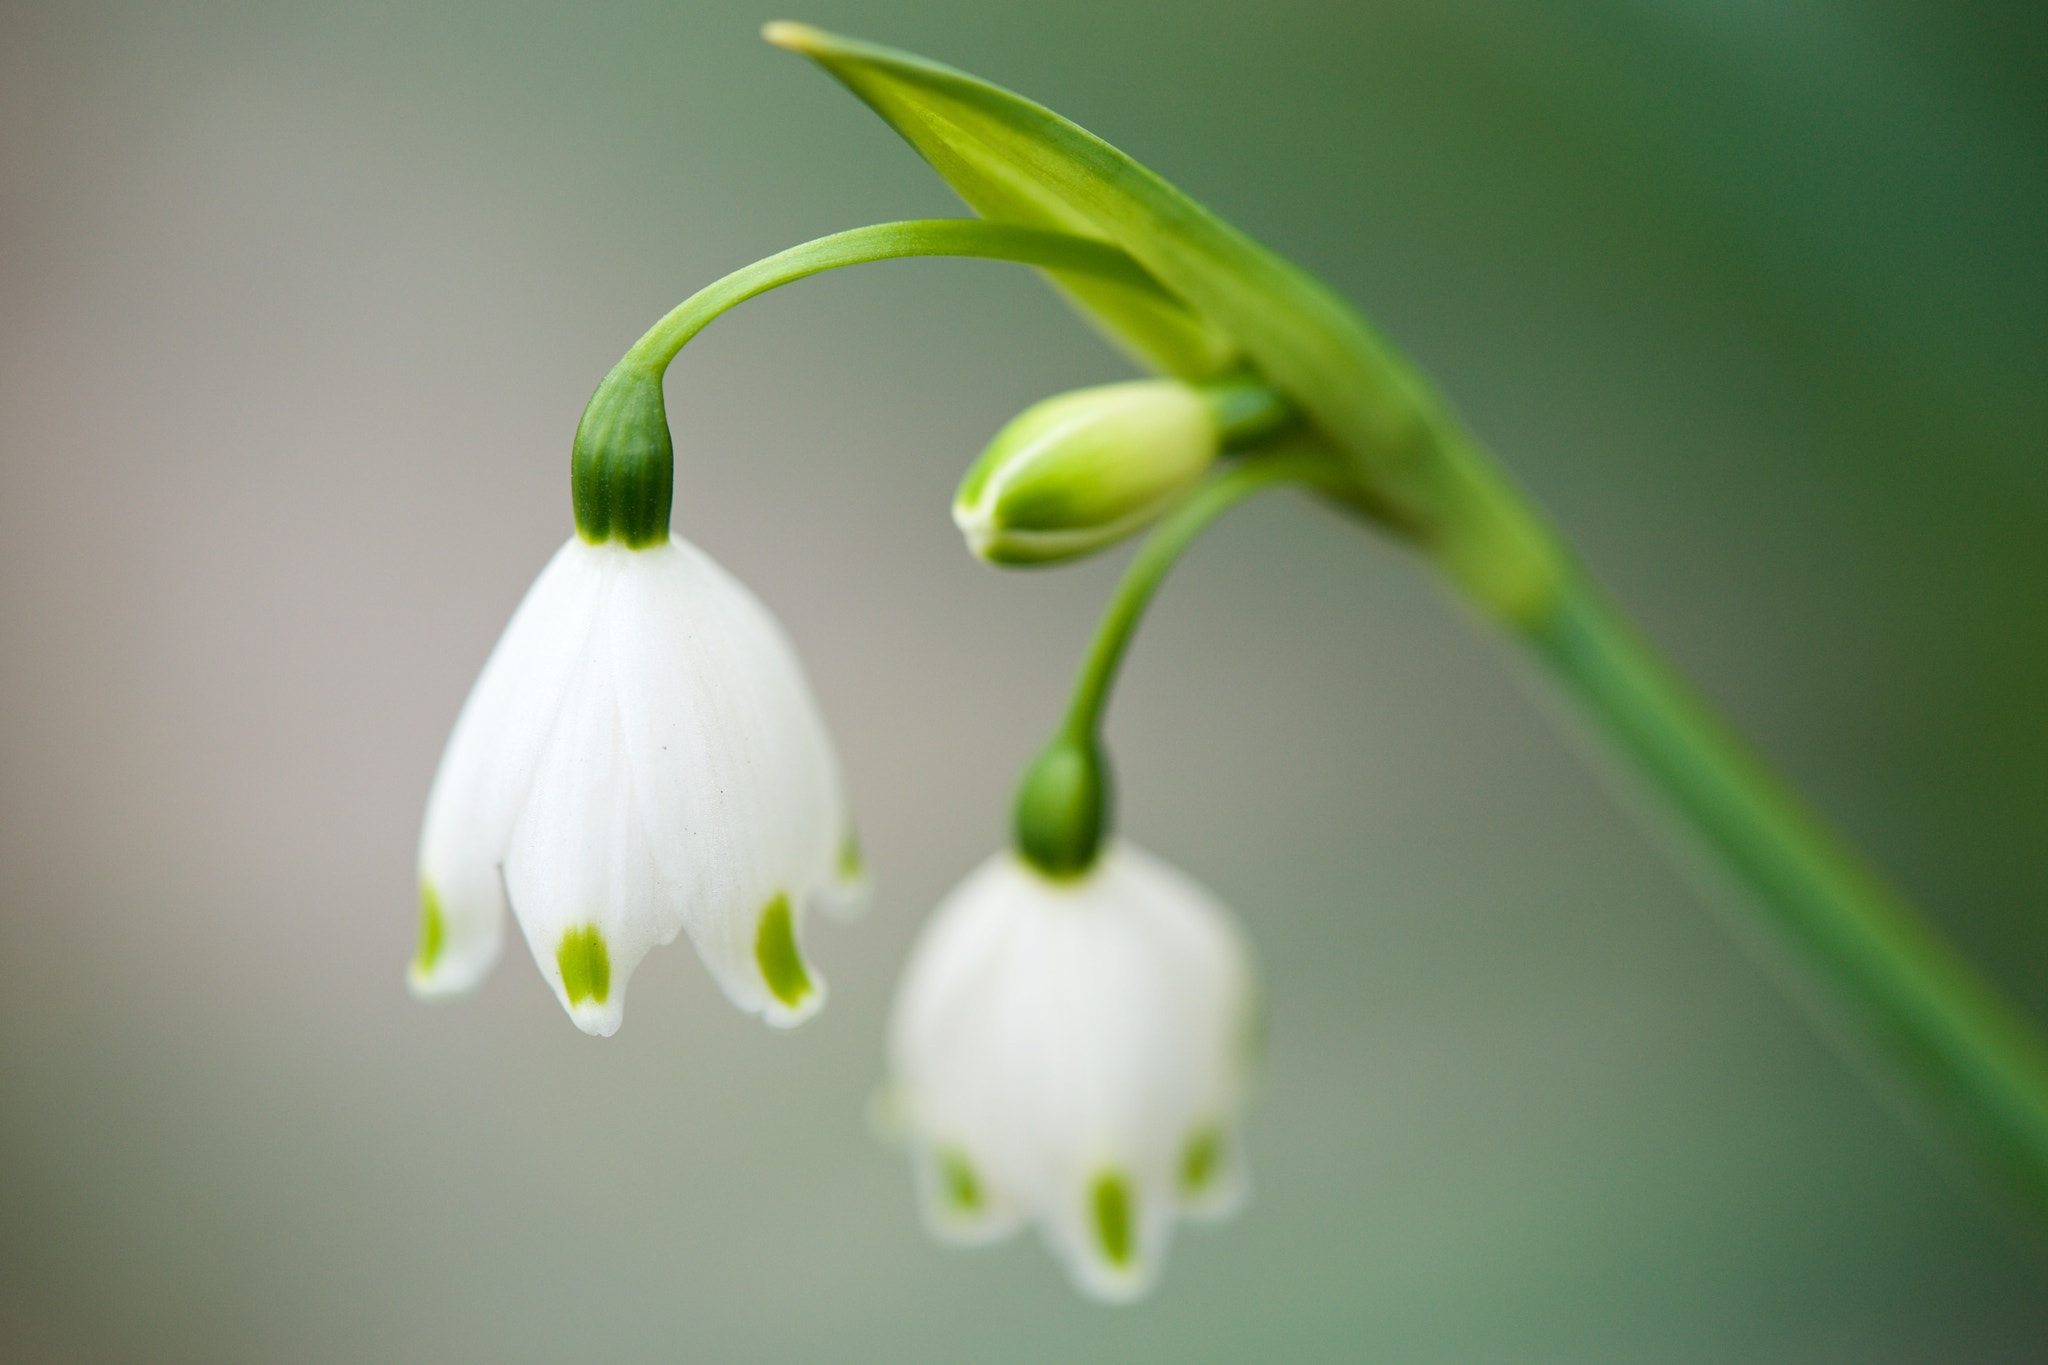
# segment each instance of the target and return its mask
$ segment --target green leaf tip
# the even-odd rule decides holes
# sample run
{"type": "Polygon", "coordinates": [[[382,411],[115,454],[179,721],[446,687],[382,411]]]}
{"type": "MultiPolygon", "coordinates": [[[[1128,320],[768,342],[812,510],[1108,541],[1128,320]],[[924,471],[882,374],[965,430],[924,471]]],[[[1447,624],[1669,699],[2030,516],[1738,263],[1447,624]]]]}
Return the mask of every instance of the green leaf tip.
{"type": "MultiPolygon", "coordinates": [[[[960,95],[997,97],[1042,122],[1079,129],[1038,106],[959,71],[910,54],[795,24],[778,24],[763,32],[770,42],[813,59],[872,108],[915,148],[976,212],[989,220],[1113,241],[1116,237],[1067,196],[1038,183],[1047,167],[1022,165],[1034,160],[1031,133],[1018,146],[991,139],[993,124],[960,95]]],[[[1115,344],[1146,368],[1195,379],[1216,377],[1236,367],[1240,353],[1231,338],[1202,315],[1141,289],[1056,269],[1048,273],[1066,295],[1115,344]]]]}
{"type": "Polygon", "coordinates": [[[791,21],[771,21],[763,25],[760,36],[768,43],[792,51],[809,55],[814,45],[830,36],[808,25],[791,21]]]}
{"type": "Polygon", "coordinates": [[[1104,282],[1053,272],[1056,282],[1109,334],[1150,366],[1198,382],[1246,366],[1288,399],[1351,472],[1347,504],[1422,548],[1485,609],[1522,625],[1545,618],[1559,591],[1564,562],[1551,537],[1422,377],[1339,296],[1105,141],[1028,99],[960,71],[918,57],[791,23],[767,29],[769,41],[815,60],[894,128],[984,218],[1103,239],[1123,249],[1185,306],[1185,311],[1104,282]]]}

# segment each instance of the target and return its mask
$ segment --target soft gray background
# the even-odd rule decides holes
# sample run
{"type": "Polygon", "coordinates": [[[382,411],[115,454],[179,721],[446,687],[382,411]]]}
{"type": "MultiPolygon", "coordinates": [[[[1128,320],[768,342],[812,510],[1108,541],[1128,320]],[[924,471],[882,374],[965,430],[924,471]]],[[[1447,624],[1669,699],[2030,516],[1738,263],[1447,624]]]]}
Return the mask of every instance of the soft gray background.
{"type": "Polygon", "coordinates": [[[1235,1226],[1183,1236],[1158,1295],[1125,1312],[1080,1302],[1030,1241],[965,1256],[926,1243],[900,1161],[863,1129],[894,970],[927,907],[1001,837],[1012,776],[1050,722],[1115,564],[1003,577],[967,559],[944,514],[953,479],[1003,419],[1045,393],[1127,372],[1027,271],[946,261],[886,265],[806,283],[717,323],[670,376],[680,466],[676,523],[760,591],[796,636],[845,753],[881,894],[864,924],[812,931],[833,1003],[790,1037],[737,1016],[681,947],[649,959],[616,1039],[577,1034],[516,945],[475,999],[428,1009],[404,995],[417,815],[450,721],[506,615],[569,525],[564,459],[579,408],[606,367],[662,309],[727,269],[826,230],[957,210],[940,182],[840,88],[753,36],[762,19],[791,16],[922,50],[1026,91],[1107,136],[1354,297],[1417,356],[1703,691],[2035,1014],[2048,1013],[2048,264],[2048,94],[2040,7],[1839,0],[952,5],[828,0],[790,16],[736,4],[6,4],[0,19],[0,1357],[31,1362],[673,1360],[2032,1361],[2048,1341],[2048,1270],[1874,1100],[1737,948],[1551,725],[1529,677],[1400,556],[1310,505],[1278,498],[1236,516],[1194,551],[1139,642],[1113,721],[1127,829],[1239,906],[1262,949],[1272,1004],[1269,1069],[1251,1126],[1257,1197],[1235,1226]]]}

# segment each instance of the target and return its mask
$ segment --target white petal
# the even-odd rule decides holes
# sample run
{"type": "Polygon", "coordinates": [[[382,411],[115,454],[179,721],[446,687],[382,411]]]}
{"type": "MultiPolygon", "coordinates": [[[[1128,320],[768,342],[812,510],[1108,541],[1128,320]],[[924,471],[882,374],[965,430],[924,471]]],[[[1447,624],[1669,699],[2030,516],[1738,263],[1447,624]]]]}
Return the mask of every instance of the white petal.
{"type": "Polygon", "coordinates": [[[800,1023],[824,1003],[824,982],[802,957],[801,939],[804,915],[835,883],[847,818],[836,758],[793,651],[767,610],[735,580],[685,541],[634,553],[606,615],[606,639],[618,685],[618,716],[653,862],[704,962],[736,1005],[782,1027],[800,1023]]]}
{"type": "Polygon", "coordinates": [[[550,560],[514,613],[456,721],[428,798],[418,855],[423,917],[421,950],[408,973],[412,990],[425,997],[473,989],[500,953],[505,899],[501,871],[514,822],[576,664],[586,655],[602,573],[594,550],[573,538],[550,560]]]}
{"type": "Polygon", "coordinates": [[[1241,1104],[1255,1058],[1259,1000],[1250,944],[1231,912],[1201,884],[1136,846],[1119,839],[1103,862],[1102,875],[1094,884],[1094,895],[1129,914],[1166,969],[1164,979],[1173,993],[1184,1036],[1201,1040],[1192,1053],[1202,1061],[1197,1107],[1222,1116],[1241,1104]]]}
{"type": "Polygon", "coordinates": [[[537,964],[579,1028],[606,1037],[620,1026],[626,985],[635,966],[654,945],[672,940],[680,925],[676,888],[660,881],[631,778],[628,748],[620,718],[619,685],[603,627],[627,575],[623,552],[602,546],[598,553],[609,556],[597,605],[600,627],[564,695],[513,830],[505,862],[505,885],[537,964]]]}

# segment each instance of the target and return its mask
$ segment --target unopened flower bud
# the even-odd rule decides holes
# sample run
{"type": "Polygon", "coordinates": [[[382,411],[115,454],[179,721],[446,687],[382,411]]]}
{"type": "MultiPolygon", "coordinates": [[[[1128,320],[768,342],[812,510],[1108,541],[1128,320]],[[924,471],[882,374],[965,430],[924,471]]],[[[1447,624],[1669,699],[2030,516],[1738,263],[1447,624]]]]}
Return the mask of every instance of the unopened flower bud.
{"type": "Polygon", "coordinates": [[[976,557],[998,564],[1038,564],[1074,558],[1106,548],[1156,519],[1204,474],[1228,443],[1269,430],[1286,416],[1285,404],[1268,388],[1246,380],[1199,387],[1176,380],[1142,380],[1087,388],[1043,400],[1008,423],[969,471],[956,495],[952,514],[976,557]]]}

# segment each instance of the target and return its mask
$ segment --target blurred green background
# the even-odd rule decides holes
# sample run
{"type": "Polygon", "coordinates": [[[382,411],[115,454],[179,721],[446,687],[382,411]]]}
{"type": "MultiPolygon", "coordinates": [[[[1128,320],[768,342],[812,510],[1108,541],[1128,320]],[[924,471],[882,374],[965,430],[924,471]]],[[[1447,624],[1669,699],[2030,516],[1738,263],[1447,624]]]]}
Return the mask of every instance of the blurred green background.
{"type": "Polygon", "coordinates": [[[1127,1312],[1081,1302],[1029,1238],[974,1255],[939,1250],[917,1229],[906,1169],[863,1126],[896,965],[936,897],[1002,838],[1010,782],[1050,722],[1116,564],[1003,576],[970,562],[944,514],[956,474],[1004,419],[1046,393],[1128,372],[1028,271],[959,261],[876,265],[749,304],[691,346],[668,381],[680,469],[676,523],[770,601],[801,646],[847,762],[880,892],[865,923],[811,931],[833,1003],[788,1037],[736,1015],[683,947],[649,958],[616,1039],[577,1034],[516,943],[475,999],[430,1009],[405,996],[417,816],[452,717],[511,608],[569,526],[565,457],[580,407],[609,363],[671,303],[729,268],[827,230],[958,210],[941,183],[843,90],[754,34],[784,16],[919,50],[1027,92],[1105,136],[1351,296],[1425,365],[1645,628],[1758,746],[2040,1020],[2048,1009],[2048,10],[1916,0],[1474,0],[973,6],[828,0],[789,14],[732,4],[9,3],[0,22],[0,1357],[21,1362],[672,1360],[2040,1361],[2048,1350],[2048,1265],[1863,1086],[1742,952],[1555,727],[1529,673],[1397,553],[1311,504],[1277,497],[1238,514],[1197,547],[1141,637],[1112,721],[1126,830],[1238,906],[1261,949],[1272,1007],[1267,1074],[1250,1127],[1256,1197],[1235,1225],[1183,1234],[1160,1292],[1127,1312]]]}

